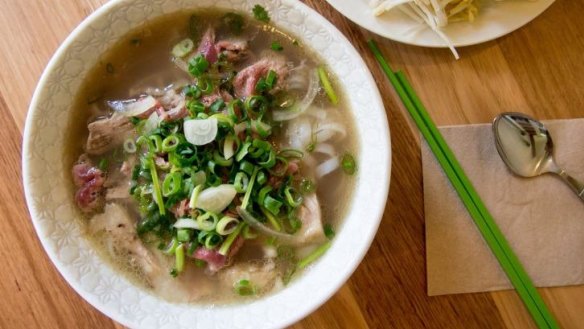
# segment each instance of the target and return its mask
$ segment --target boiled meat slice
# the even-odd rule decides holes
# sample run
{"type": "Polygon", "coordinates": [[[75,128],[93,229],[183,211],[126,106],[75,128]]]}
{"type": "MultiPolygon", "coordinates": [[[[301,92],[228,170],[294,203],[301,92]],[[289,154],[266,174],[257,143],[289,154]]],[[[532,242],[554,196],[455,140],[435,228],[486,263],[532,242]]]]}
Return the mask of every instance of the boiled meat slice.
{"type": "Polygon", "coordinates": [[[86,145],[86,153],[94,155],[99,155],[111,150],[121,145],[128,136],[133,132],[134,128],[128,117],[122,115],[117,113],[115,113],[109,117],[98,120],[93,122],[88,125],[89,134],[86,145]]]}
{"type": "Polygon", "coordinates": [[[304,201],[299,211],[298,216],[302,224],[301,228],[295,234],[294,244],[311,244],[322,243],[326,241],[326,237],[324,233],[322,222],[322,215],[320,205],[317,197],[315,193],[311,194],[312,195],[305,196],[304,201]]]}
{"type": "Polygon", "coordinates": [[[283,57],[273,57],[266,57],[240,71],[234,78],[233,83],[236,95],[240,97],[247,97],[254,94],[256,85],[260,78],[265,77],[271,69],[277,74],[277,85],[281,86],[283,81],[285,80],[289,70],[285,60],[283,57]]]}
{"type": "Polygon", "coordinates": [[[168,273],[175,258],[153,252],[144,245],[136,233],[136,222],[124,207],[116,203],[108,203],[105,208],[104,213],[94,216],[90,221],[90,233],[97,234],[103,231],[106,244],[114,255],[127,255],[131,265],[138,268],[144,275],[146,280],[156,293],[165,299],[177,302],[191,302],[196,301],[212,293],[212,287],[210,282],[188,271],[175,278],[168,273]]]}

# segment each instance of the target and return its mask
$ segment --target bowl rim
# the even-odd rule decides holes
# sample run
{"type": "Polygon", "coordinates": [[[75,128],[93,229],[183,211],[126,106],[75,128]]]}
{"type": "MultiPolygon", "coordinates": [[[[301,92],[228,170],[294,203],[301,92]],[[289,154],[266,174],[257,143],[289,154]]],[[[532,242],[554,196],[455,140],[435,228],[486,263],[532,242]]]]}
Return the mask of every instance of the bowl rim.
{"type": "MultiPolygon", "coordinates": [[[[41,236],[40,229],[39,215],[32,206],[33,194],[31,187],[31,171],[27,157],[32,148],[31,133],[34,117],[34,112],[38,110],[39,106],[40,95],[46,87],[49,76],[58,66],[58,62],[70,48],[81,32],[85,30],[121,3],[135,1],[133,0],[110,0],[89,15],[74,28],[54,53],[44,70],[34,91],[27,113],[23,135],[22,162],[24,192],[29,213],[38,238],[42,245],[45,252],[59,273],[80,297],[102,313],[117,322],[129,327],[133,327],[137,324],[117,313],[111,312],[101,301],[84,292],[80,284],[59,260],[56,252],[49,244],[49,240],[41,236]]],[[[302,8],[309,16],[318,17],[318,23],[324,26],[348,47],[351,57],[355,60],[364,68],[366,82],[375,87],[372,91],[374,97],[372,101],[381,112],[380,115],[385,118],[381,124],[383,128],[381,143],[387,146],[386,171],[380,173],[378,178],[382,183],[383,189],[375,192],[385,201],[376,205],[371,205],[374,209],[374,223],[370,226],[362,248],[355,255],[347,265],[350,270],[337,277],[335,284],[330,286],[325,294],[321,295],[319,300],[310,299],[306,301],[309,306],[302,311],[281,321],[278,325],[288,326],[302,319],[313,312],[331,298],[346,282],[355,271],[369,249],[382,219],[389,192],[392,162],[391,138],[384,104],[372,74],[365,62],[353,45],[331,22],[315,10],[301,2],[292,0],[281,0],[289,3],[296,9],[302,8]]],[[[199,6],[194,2],[189,4],[195,9],[199,6]]],[[[363,140],[358,143],[363,148],[363,140]]],[[[276,20],[273,25],[279,25],[276,20]]]]}

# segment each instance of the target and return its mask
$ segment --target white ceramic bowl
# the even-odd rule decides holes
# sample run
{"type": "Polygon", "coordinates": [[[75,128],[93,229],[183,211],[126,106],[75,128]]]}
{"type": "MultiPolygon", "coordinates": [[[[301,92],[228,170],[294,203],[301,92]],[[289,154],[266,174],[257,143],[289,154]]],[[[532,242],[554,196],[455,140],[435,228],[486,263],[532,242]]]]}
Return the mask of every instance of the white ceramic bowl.
{"type": "Polygon", "coordinates": [[[286,326],[304,317],[331,297],[350,276],[364,256],[378,228],[388,193],[391,162],[390,138],[385,111],[377,88],[365,64],[347,39],[332,25],[314,11],[296,0],[258,0],[251,2],[242,0],[112,0],[87,18],[66,40],[57,51],[43,74],[32,100],[26,123],[23,156],[23,178],[28,207],[39,238],[52,261],[65,279],[85,300],[113,319],[129,327],[152,328],[254,328],[286,326]],[[72,111],[72,101],[85,75],[96,63],[99,55],[111,46],[128,31],[146,20],[184,8],[193,9],[211,6],[249,12],[257,2],[270,12],[273,23],[293,33],[305,44],[322,54],[346,91],[350,91],[347,98],[353,111],[359,133],[360,154],[357,160],[360,167],[353,204],[329,251],[309,270],[279,293],[248,303],[217,307],[168,303],[134,285],[107,265],[90,247],[89,242],[83,237],[70,186],[70,167],[63,160],[65,130],[72,111]]]}

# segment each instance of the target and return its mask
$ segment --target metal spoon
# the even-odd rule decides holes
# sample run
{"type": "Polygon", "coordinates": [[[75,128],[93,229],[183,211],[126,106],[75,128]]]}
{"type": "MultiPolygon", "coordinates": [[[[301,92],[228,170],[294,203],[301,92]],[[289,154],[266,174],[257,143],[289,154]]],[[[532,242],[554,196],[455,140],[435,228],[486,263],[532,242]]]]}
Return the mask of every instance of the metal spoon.
{"type": "Polygon", "coordinates": [[[502,113],[494,119],[493,126],[497,150],[502,159],[512,172],[519,176],[526,177],[533,177],[548,173],[552,173],[557,175],[584,201],[584,184],[569,175],[557,165],[553,158],[553,144],[551,136],[548,131],[542,123],[524,114],[518,113],[502,113]]]}

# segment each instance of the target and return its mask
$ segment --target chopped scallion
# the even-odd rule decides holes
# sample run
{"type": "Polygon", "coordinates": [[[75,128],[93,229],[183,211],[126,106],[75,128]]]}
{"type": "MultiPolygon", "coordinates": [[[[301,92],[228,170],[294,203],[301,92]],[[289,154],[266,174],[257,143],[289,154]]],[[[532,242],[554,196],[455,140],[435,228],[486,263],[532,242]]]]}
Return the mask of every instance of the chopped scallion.
{"type": "Polygon", "coordinates": [[[270,19],[269,15],[265,8],[258,4],[256,4],[253,8],[252,10],[253,14],[256,19],[265,23],[267,23],[271,20],[270,19]]]}
{"type": "Polygon", "coordinates": [[[342,158],[341,162],[341,166],[342,166],[344,172],[349,175],[353,175],[355,173],[356,169],[356,163],[354,158],[351,154],[347,153],[345,153],[342,158]]]}
{"type": "Polygon", "coordinates": [[[297,266],[300,270],[304,268],[312,263],[325,253],[330,247],[331,245],[331,241],[328,241],[322,245],[318,247],[313,251],[306,257],[298,262],[297,266]]]}
{"type": "Polygon", "coordinates": [[[324,67],[321,66],[317,69],[321,84],[325,91],[330,101],[333,105],[337,105],[338,103],[338,98],[336,94],[328,77],[327,73],[324,68],[324,67]]]}

